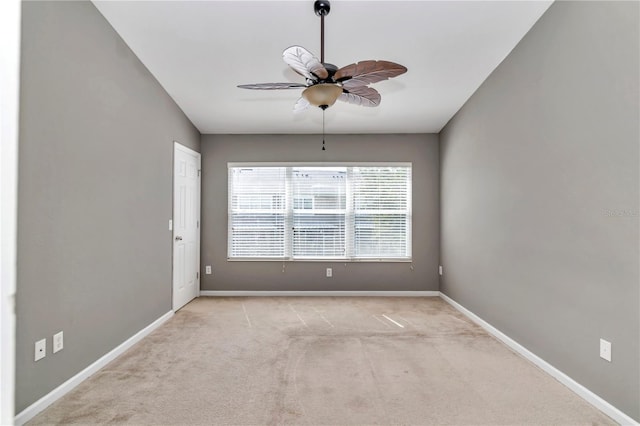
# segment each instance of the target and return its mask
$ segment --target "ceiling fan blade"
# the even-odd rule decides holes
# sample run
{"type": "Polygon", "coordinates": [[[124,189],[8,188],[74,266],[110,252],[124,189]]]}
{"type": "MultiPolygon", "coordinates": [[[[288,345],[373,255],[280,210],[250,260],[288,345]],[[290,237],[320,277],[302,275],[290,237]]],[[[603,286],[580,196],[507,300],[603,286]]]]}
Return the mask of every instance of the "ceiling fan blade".
{"type": "Polygon", "coordinates": [[[343,92],[338,99],[344,102],[367,107],[375,107],[379,105],[381,101],[381,94],[372,88],[365,86],[357,86],[350,89],[343,88],[343,92]]]}
{"type": "Polygon", "coordinates": [[[339,69],[334,75],[334,80],[342,82],[344,88],[352,88],[358,86],[364,86],[398,76],[406,72],[407,68],[399,64],[387,61],[365,60],[357,63],[348,65],[339,69]]]}
{"type": "Polygon", "coordinates": [[[300,97],[295,104],[293,109],[294,113],[299,113],[309,108],[311,104],[304,98],[300,97]]]}
{"type": "Polygon", "coordinates": [[[328,78],[329,74],[328,72],[319,60],[303,47],[299,46],[292,46],[284,50],[283,55],[283,60],[299,74],[309,79],[316,81],[320,78],[322,80],[328,78]]]}
{"type": "Polygon", "coordinates": [[[308,86],[300,83],[259,83],[257,84],[251,84],[239,85],[236,87],[245,89],[264,90],[270,90],[287,89],[304,88],[308,86]]]}

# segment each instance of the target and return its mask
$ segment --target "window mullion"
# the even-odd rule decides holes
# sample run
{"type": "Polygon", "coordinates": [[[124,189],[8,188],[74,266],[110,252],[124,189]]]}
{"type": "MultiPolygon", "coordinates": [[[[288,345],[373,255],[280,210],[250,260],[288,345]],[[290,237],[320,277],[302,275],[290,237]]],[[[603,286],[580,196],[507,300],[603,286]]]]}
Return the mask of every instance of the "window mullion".
{"type": "Polygon", "coordinates": [[[285,245],[284,250],[285,259],[292,259],[293,255],[293,251],[292,247],[293,243],[293,200],[292,177],[292,167],[286,167],[285,180],[285,222],[284,233],[285,231],[284,242],[285,245]]]}
{"type": "Polygon", "coordinates": [[[406,178],[406,215],[407,219],[406,234],[406,256],[410,258],[412,257],[412,168],[408,168],[406,178]]]}
{"type": "Polygon", "coordinates": [[[354,187],[353,174],[353,167],[348,167],[346,175],[346,189],[345,212],[345,257],[349,259],[353,258],[354,252],[355,226],[354,203],[353,191],[354,187]]]}
{"type": "Polygon", "coordinates": [[[233,246],[234,236],[233,232],[234,220],[234,208],[233,204],[235,187],[234,184],[234,176],[233,169],[228,168],[227,179],[228,177],[228,214],[227,245],[227,258],[229,258],[233,252],[233,246]]]}

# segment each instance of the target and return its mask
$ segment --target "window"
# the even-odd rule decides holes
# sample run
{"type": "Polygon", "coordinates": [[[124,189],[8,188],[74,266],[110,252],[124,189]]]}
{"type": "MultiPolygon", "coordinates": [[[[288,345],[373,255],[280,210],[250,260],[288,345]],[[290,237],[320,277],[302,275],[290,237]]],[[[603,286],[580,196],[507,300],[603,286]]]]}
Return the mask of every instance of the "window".
{"type": "Polygon", "coordinates": [[[351,261],[370,260],[411,261],[411,163],[337,164],[320,166],[312,164],[228,164],[229,199],[228,258],[234,260],[338,260],[351,261]]]}

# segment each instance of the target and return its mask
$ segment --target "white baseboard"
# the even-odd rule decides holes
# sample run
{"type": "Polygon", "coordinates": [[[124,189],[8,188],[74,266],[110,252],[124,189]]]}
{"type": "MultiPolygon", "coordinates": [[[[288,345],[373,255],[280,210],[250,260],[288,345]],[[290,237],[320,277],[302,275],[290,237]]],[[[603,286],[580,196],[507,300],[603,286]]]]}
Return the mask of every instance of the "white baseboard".
{"type": "Polygon", "coordinates": [[[16,426],[22,426],[57,400],[72,390],[82,382],[144,338],[173,316],[173,311],[169,311],[149,325],[103,356],[83,370],[19,413],[15,418],[14,422],[16,426]]]}
{"type": "Polygon", "coordinates": [[[449,297],[440,292],[440,297],[475,323],[519,354],[530,361],[560,382],[586,401],[621,425],[640,425],[635,420],[588,389],[570,377],[524,347],[449,297]]]}
{"type": "Polygon", "coordinates": [[[200,292],[200,296],[217,297],[255,297],[260,296],[269,297],[276,297],[289,296],[293,297],[312,296],[326,297],[343,296],[372,297],[436,297],[440,295],[440,291],[216,291],[210,291],[204,290],[200,292]]]}

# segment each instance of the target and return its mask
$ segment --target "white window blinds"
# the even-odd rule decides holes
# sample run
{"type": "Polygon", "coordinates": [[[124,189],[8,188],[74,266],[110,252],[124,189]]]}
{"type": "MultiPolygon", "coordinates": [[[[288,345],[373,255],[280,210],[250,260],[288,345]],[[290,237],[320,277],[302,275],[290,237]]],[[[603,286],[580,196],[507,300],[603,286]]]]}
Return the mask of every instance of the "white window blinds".
{"type": "Polygon", "coordinates": [[[293,219],[292,234],[292,258],[307,258],[315,259],[326,258],[342,258],[346,257],[345,246],[346,189],[347,168],[315,167],[293,167],[291,176],[293,207],[292,215],[293,219]]]}
{"type": "Polygon", "coordinates": [[[229,168],[229,229],[228,250],[230,257],[258,258],[281,258],[285,256],[286,189],[286,167],[258,167],[244,168],[229,168]]]}
{"type": "Polygon", "coordinates": [[[394,163],[370,165],[348,165],[340,164],[319,166],[302,164],[250,165],[229,163],[229,216],[228,259],[291,260],[321,260],[325,259],[354,260],[411,260],[411,165],[394,163]]]}
{"type": "Polygon", "coordinates": [[[411,167],[352,167],[351,180],[353,193],[353,213],[354,219],[353,246],[352,251],[355,258],[405,258],[410,256],[411,250],[410,228],[411,224],[411,167]]]}

